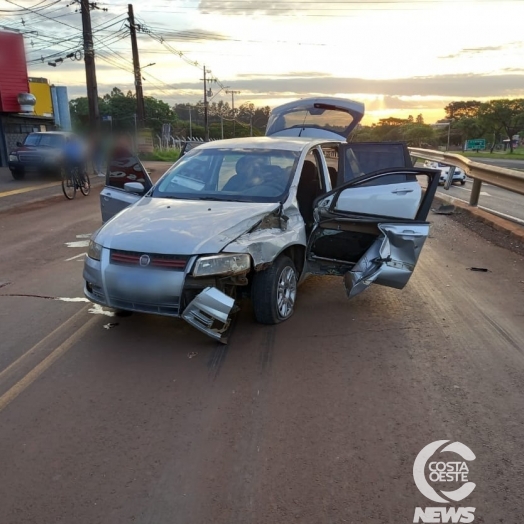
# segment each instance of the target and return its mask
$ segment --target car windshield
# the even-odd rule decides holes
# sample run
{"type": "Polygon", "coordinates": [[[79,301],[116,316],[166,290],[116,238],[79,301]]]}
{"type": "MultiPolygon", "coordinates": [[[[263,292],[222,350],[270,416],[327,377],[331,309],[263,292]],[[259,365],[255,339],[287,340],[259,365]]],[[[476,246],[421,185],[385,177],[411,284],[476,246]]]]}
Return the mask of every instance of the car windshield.
{"type": "Polygon", "coordinates": [[[62,146],[64,142],[64,137],[60,135],[47,133],[34,133],[28,135],[25,140],[24,145],[32,146],[36,146],[58,148],[62,146]]]}
{"type": "Polygon", "coordinates": [[[299,152],[273,149],[233,149],[229,148],[201,149],[197,148],[183,157],[166,173],[154,188],[152,193],[152,197],[170,198],[256,202],[278,202],[283,200],[288,192],[299,156],[299,152]]]}

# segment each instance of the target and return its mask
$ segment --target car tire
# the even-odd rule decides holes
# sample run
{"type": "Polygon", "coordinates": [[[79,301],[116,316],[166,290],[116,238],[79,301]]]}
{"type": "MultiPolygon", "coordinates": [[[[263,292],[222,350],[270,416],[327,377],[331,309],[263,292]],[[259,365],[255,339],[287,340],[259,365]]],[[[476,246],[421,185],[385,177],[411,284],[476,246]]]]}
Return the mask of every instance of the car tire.
{"type": "Polygon", "coordinates": [[[286,256],[280,256],[274,262],[270,268],[261,271],[255,274],[252,286],[252,298],[253,308],[256,320],[262,324],[271,325],[279,323],[291,317],[294,311],[294,307],[296,299],[298,278],[296,269],[292,260],[286,256]]]}
{"type": "Polygon", "coordinates": [[[22,170],[16,169],[11,171],[12,175],[12,177],[16,180],[21,180],[24,178],[25,174],[26,173],[22,170]]]}
{"type": "Polygon", "coordinates": [[[461,180],[460,183],[462,186],[466,184],[466,181],[465,180],[461,180]]]}

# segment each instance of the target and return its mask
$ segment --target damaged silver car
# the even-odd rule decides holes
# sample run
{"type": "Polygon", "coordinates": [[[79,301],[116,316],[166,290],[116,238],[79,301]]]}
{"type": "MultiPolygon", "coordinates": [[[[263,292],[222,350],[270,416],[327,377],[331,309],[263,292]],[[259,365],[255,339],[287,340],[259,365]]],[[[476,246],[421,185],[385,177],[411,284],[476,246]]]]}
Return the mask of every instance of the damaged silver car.
{"type": "Polygon", "coordinates": [[[225,341],[239,296],[250,296],[256,320],[267,325],[287,320],[295,310],[298,284],[309,275],[341,275],[349,298],[375,283],[400,289],[408,283],[430,229],[426,218],[441,175],[437,170],[414,168],[404,143],[349,143],[348,137],[364,115],[364,106],[359,103],[340,98],[304,99],[276,108],[270,116],[266,137],[223,140],[200,145],[183,156],[154,185],[136,156],[114,160],[100,198],[104,225],[93,235],[84,267],[85,296],[93,302],[116,309],[180,317],[214,339],[225,341]]]}

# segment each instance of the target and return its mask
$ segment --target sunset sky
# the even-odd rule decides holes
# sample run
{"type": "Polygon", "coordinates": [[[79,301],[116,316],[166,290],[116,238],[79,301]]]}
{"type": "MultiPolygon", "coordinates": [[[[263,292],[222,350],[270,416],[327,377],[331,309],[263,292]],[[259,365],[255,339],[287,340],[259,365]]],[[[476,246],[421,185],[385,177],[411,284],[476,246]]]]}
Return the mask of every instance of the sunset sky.
{"type": "MultiPolygon", "coordinates": [[[[192,62],[207,66],[224,85],[241,92],[236,98],[238,104],[249,100],[258,105],[274,105],[298,98],[317,95],[344,96],[366,103],[367,123],[388,116],[405,117],[422,113],[428,123],[444,117],[443,107],[450,100],[524,96],[523,0],[390,0],[273,2],[248,0],[138,0],[134,5],[136,19],[151,33],[138,36],[145,94],[157,96],[170,103],[195,103],[202,98],[202,74],[192,62]]],[[[71,98],[85,94],[84,62],[67,60],[57,67],[49,67],[46,62],[81,48],[80,15],[66,0],[23,1],[0,0],[0,25],[26,31],[39,31],[25,34],[30,76],[44,76],[54,83],[68,86],[71,98]]],[[[124,20],[128,1],[110,0],[97,3],[101,9],[92,11],[99,91],[102,96],[115,85],[125,90],[134,88],[131,70],[131,46],[124,20]]],[[[231,100],[222,91],[213,100],[231,100]]],[[[221,87],[214,85],[213,90],[216,94],[221,87]]]]}

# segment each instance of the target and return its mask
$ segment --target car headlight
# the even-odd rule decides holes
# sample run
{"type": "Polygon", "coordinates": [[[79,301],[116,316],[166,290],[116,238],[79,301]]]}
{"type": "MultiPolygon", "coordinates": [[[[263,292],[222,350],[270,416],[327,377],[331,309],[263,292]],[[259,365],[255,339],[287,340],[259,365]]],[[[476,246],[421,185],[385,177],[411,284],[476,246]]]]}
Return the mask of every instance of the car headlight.
{"type": "Polygon", "coordinates": [[[250,256],[247,254],[235,254],[231,255],[219,255],[203,257],[199,258],[196,263],[193,272],[193,276],[232,275],[249,271],[251,264],[250,256]]]}
{"type": "Polygon", "coordinates": [[[18,156],[15,154],[9,154],[9,161],[13,161],[14,162],[18,161],[18,156]]]}
{"type": "Polygon", "coordinates": [[[102,247],[103,246],[91,240],[89,244],[89,246],[87,254],[89,258],[99,261],[101,260],[102,247]]]}

